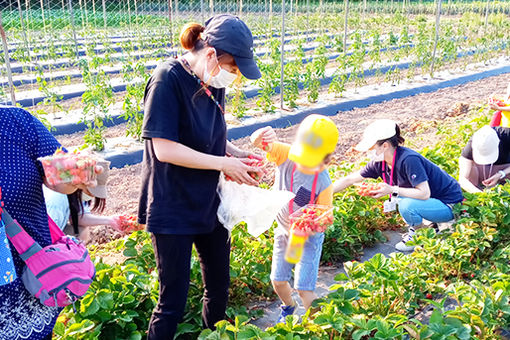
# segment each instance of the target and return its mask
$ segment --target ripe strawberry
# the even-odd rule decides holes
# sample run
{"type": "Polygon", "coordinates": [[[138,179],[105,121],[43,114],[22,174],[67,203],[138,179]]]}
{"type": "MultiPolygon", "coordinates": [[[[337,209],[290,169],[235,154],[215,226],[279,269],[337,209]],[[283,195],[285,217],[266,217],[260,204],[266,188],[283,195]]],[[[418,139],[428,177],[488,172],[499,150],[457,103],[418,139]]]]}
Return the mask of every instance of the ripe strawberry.
{"type": "Polygon", "coordinates": [[[433,298],[432,294],[428,293],[426,295],[427,300],[428,299],[432,299],[433,298]]]}

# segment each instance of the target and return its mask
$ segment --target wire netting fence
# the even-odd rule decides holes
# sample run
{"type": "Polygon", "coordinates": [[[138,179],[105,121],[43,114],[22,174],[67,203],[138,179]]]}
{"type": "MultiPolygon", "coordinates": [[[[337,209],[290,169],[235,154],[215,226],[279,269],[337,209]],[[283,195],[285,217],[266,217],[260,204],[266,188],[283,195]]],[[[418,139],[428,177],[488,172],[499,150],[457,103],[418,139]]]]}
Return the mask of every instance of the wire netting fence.
{"type": "MultiPolygon", "coordinates": [[[[278,0],[77,0],[0,0],[3,47],[0,54],[0,102],[21,105],[42,116],[48,114],[54,118],[70,114],[81,115],[84,121],[120,112],[130,121],[140,120],[143,87],[151,71],[161,60],[183,53],[178,44],[178,36],[183,25],[190,21],[203,22],[213,14],[230,13],[240,16],[251,28],[255,41],[255,49],[264,78],[256,83],[258,90],[257,104],[263,111],[273,111],[276,88],[282,88],[282,107],[284,101],[291,107],[304,88],[310,100],[317,100],[313,88],[321,85],[328,76],[341,90],[343,75],[327,73],[326,67],[338,68],[345,63],[351,71],[348,81],[357,81],[356,72],[368,58],[379,59],[391,58],[398,60],[415,53],[415,65],[440,63],[446,58],[457,58],[458,53],[480,44],[490,49],[488,39],[508,44],[508,16],[510,12],[510,2],[490,0],[477,1],[457,0],[416,1],[404,0],[278,0]],[[438,6],[442,5],[440,26],[435,40],[434,21],[438,6]],[[433,53],[434,39],[438,48],[438,60],[433,53]],[[394,51],[404,51],[399,58],[394,51]]],[[[243,96],[233,98],[230,103],[237,116],[243,115],[243,96]]],[[[102,127],[98,119],[92,125],[102,127]]],[[[131,128],[140,129],[136,122],[131,128]]]]}

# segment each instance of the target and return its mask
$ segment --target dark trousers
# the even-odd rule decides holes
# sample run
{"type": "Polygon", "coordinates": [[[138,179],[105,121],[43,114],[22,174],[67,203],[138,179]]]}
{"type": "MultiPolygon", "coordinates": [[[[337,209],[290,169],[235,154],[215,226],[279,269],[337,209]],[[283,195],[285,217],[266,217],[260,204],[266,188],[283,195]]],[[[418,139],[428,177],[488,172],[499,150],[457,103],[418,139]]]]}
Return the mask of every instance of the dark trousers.
{"type": "Polygon", "coordinates": [[[226,229],[219,222],[214,231],[208,234],[192,235],[178,235],[152,234],[152,238],[159,277],[159,299],[150,321],[147,340],[173,339],[176,331],[177,325],[181,321],[185,308],[189,286],[192,245],[194,244],[198,254],[201,265],[203,282],[205,287],[202,313],[203,327],[213,329],[215,323],[225,318],[230,280],[230,240],[226,229]]]}

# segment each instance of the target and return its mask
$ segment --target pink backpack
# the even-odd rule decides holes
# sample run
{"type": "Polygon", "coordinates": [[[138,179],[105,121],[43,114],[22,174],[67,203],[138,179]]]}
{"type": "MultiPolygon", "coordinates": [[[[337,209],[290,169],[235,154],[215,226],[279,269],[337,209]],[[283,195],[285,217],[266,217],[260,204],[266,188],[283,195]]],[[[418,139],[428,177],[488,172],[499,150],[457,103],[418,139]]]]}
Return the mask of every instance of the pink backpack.
{"type": "Polygon", "coordinates": [[[64,307],[75,302],[86,293],[95,276],[95,268],[84,244],[76,238],[63,233],[52,220],[48,218],[49,226],[52,239],[52,244],[43,248],[29,236],[23,228],[3,209],[2,216],[7,236],[26,264],[22,276],[22,280],[27,290],[45,305],[64,307]]]}

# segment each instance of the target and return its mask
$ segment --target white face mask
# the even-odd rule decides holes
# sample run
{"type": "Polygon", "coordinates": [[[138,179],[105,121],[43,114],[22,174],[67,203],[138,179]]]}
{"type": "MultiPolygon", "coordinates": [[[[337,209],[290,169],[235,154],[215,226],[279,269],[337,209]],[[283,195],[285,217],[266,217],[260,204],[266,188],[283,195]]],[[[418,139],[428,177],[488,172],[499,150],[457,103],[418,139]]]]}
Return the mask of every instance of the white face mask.
{"type": "Polygon", "coordinates": [[[370,149],[367,153],[367,156],[371,161],[378,162],[384,161],[384,151],[379,154],[377,154],[377,150],[375,148],[371,150],[370,149]]]}
{"type": "Polygon", "coordinates": [[[215,88],[225,88],[232,84],[237,77],[237,74],[232,73],[227,71],[219,66],[219,63],[217,59],[218,67],[220,70],[218,74],[214,76],[211,76],[207,68],[207,61],[205,65],[204,80],[205,83],[215,88]]]}

